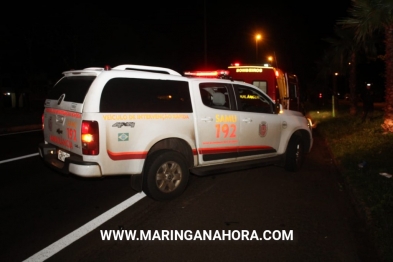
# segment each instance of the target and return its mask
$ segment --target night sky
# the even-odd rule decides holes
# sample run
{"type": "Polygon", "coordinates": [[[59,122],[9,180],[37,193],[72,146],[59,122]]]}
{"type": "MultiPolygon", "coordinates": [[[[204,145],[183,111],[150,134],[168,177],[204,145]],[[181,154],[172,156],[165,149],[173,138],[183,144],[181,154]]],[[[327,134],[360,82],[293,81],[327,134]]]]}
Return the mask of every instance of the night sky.
{"type": "Polygon", "coordinates": [[[171,3],[167,1],[123,2],[110,1],[105,3],[85,4],[64,2],[51,4],[21,3],[10,8],[1,19],[1,74],[22,75],[32,72],[52,78],[60,77],[62,71],[74,68],[113,66],[121,64],[137,64],[167,67],[182,73],[187,70],[194,70],[208,68],[225,68],[233,62],[252,64],[265,62],[268,55],[276,55],[277,65],[285,71],[298,74],[302,79],[315,77],[316,61],[322,57],[323,51],[328,45],[321,39],[332,36],[336,20],[346,16],[351,0],[333,0],[322,6],[320,2],[296,1],[285,2],[279,1],[222,1],[208,2],[205,7],[204,1],[180,2],[171,3]],[[258,44],[258,57],[256,57],[256,47],[255,36],[258,32],[264,37],[258,44]],[[205,61],[205,43],[207,48],[205,61]]]}

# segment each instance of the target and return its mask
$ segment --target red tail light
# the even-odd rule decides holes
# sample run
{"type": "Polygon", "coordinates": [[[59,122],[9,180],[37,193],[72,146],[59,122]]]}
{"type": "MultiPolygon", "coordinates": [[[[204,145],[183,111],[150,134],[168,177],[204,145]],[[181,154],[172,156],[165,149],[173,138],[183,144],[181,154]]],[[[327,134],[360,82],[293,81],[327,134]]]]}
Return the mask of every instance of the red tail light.
{"type": "Polygon", "coordinates": [[[44,130],[44,119],[45,121],[44,112],[42,115],[41,121],[42,119],[42,130],[44,130]]]}
{"type": "Polygon", "coordinates": [[[86,155],[98,155],[99,153],[99,133],[98,122],[96,121],[83,121],[82,124],[81,131],[82,153],[86,155]]]}

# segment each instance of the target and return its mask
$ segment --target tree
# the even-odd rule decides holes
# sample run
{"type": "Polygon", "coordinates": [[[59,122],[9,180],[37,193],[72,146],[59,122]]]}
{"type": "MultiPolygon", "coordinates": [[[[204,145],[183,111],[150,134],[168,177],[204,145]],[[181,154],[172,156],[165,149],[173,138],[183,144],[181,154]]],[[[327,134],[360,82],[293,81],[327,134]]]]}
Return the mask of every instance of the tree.
{"type": "Polygon", "coordinates": [[[368,36],[372,36],[373,33],[377,31],[382,31],[384,35],[385,53],[384,59],[385,65],[385,98],[384,119],[381,125],[384,131],[387,132],[393,133],[393,0],[352,0],[353,5],[349,10],[350,17],[344,19],[338,22],[345,27],[354,28],[355,32],[355,40],[359,43],[364,42],[368,36]]]}
{"type": "Polygon", "coordinates": [[[358,62],[364,58],[369,60],[377,56],[376,42],[371,36],[364,39],[364,41],[360,43],[354,40],[355,32],[353,28],[345,28],[337,26],[335,29],[335,35],[332,37],[324,39],[331,45],[326,54],[331,61],[334,72],[338,72],[342,75],[348,75],[348,80],[350,95],[350,115],[356,115],[357,111],[357,99],[356,88],[357,84],[356,69],[358,62]]]}
{"type": "Polygon", "coordinates": [[[330,44],[330,48],[326,56],[330,57],[332,65],[342,74],[348,73],[346,69],[349,64],[349,79],[350,101],[350,115],[356,115],[357,111],[356,83],[356,55],[359,50],[359,46],[356,41],[353,40],[354,32],[352,29],[344,29],[340,27],[335,27],[335,37],[324,39],[330,44]]]}

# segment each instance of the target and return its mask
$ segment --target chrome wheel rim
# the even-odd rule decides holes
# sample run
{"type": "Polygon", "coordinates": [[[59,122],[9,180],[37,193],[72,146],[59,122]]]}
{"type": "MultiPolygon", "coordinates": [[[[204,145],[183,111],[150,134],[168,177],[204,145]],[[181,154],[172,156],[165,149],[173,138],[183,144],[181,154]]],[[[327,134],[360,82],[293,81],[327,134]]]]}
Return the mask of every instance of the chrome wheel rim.
{"type": "Polygon", "coordinates": [[[182,171],[180,165],[177,163],[172,161],[168,161],[168,162],[163,163],[157,171],[156,176],[156,183],[157,187],[161,192],[168,193],[173,192],[179,186],[182,179],[182,171]]]}

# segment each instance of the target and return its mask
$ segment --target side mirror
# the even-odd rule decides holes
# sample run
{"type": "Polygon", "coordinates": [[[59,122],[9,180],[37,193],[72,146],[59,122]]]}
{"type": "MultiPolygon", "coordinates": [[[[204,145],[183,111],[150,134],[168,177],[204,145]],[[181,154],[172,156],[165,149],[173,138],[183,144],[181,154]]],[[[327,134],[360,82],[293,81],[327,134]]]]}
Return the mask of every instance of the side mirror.
{"type": "Polygon", "coordinates": [[[282,103],[276,102],[275,105],[275,113],[278,114],[282,112],[283,108],[281,104],[282,103]]]}

